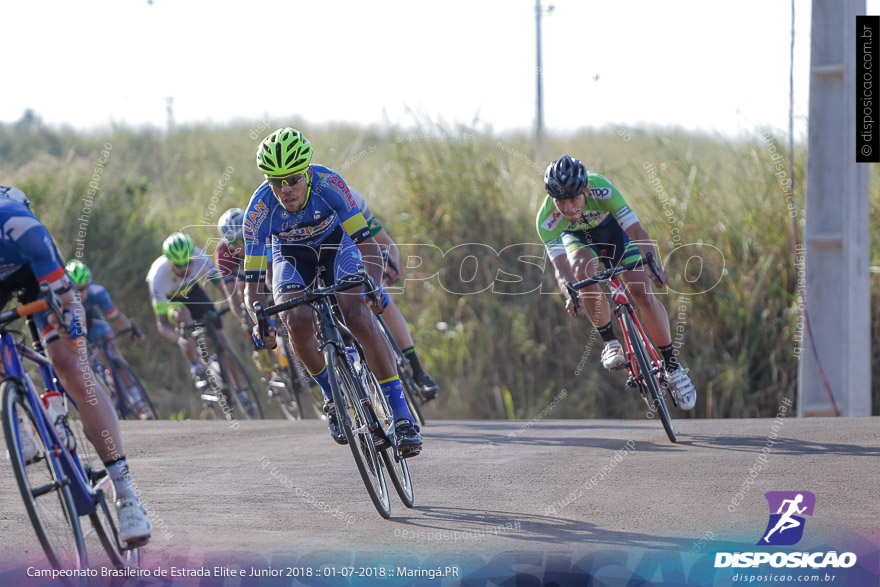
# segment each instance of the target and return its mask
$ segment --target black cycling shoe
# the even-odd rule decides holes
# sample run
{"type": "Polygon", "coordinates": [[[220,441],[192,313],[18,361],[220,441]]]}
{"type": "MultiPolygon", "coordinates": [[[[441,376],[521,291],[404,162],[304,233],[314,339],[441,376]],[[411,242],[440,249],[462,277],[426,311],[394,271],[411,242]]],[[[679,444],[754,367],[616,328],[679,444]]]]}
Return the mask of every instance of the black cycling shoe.
{"type": "Polygon", "coordinates": [[[418,385],[420,390],[424,397],[425,401],[429,401],[434,399],[437,397],[439,390],[439,386],[430,375],[424,371],[413,377],[414,381],[418,385]]]}
{"type": "Polygon", "coordinates": [[[344,445],[349,444],[344,433],[339,426],[334,403],[331,401],[325,400],[323,407],[323,412],[327,415],[328,421],[328,426],[331,436],[337,444],[344,445]]]}
{"type": "Polygon", "coordinates": [[[420,453],[422,446],[422,438],[419,433],[419,427],[409,420],[404,418],[399,420],[395,424],[395,430],[396,442],[401,458],[407,458],[415,456],[420,453]]]}

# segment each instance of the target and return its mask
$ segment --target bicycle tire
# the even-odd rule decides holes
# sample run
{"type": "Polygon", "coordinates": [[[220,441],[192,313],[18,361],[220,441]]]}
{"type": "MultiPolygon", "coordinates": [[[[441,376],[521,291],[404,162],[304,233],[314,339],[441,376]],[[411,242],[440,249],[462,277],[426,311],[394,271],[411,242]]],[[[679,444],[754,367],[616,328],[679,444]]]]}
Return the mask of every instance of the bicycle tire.
{"type": "Polygon", "coordinates": [[[36,417],[31,408],[21,384],[13,380],[6,380],[0,387],[3,426],[9,457],[25,507],[38,539],[51,565],[57,569],[77,568],[82,569],[88,567],[88,559],[78,516],[69,485],[62,481],[47,455],[49,449],[37,431],[36,417]],[[26,463],[22,451],[19,423],[34,427],[33,440],[37,443],[37,456],[31,464],[26,463]],[[63,525],[64,540],[72,539],[72,548],[68,547],[61,551],[61,536],[54,529],[63,525]],[[61,511],[52,516],[49,510],[54,501],[52,494],[56,494],[56,507],[61,511]],[[40,495],[34,495],[36,489],[41,491],[40,495]]]}
{"type": "Polygon", "coordinates": [[[116,521],[108,503],[115,504],[116,498],[116,490],[96,449],[86,436],[79,413],[74,405],[69,402],[69,427],[75,438],[77,444],[75,452],[92,487],[96,490],[95,510],[88,514],[92,528],[83,531],[84,542],[93,568],[97,559],[90,549],[92,545],[91,536],[93,530],[98,539],[101,551],[94,554],[106,554],[111,564],[118,568],[126,567],[139,568],[139,551],[137,547],[129,549],[119,540],[116,521]]]}
{"type": "Polygon", "coordinates": [[[133,393],[139,395],[148,413],[148,419],[154,420],[158,420],[158,414],[144,387],[128,363],[123,360],[117,359],[111,362],[111,370],[117,371],[117,376],[127,375],[132,384],[125,389],[125,393],[127,405],[126,407],[129,415],[134,414],[139,420],[140,418],[133,407],[137,404],[136,398],[132,397],[132,387],[136,388],[133,393]]]}
{"type": "Polygon", "coordinates": [[[347,354],[343,355],[333,346],[329,345],[324,352],[327,365],[338,423],[342,428],[352,453],[362,480],[373,503],[380,516],[387,519],[390,515],[390,498],[382,469],[382,463],[370,432],[355,434],[353,427],[365,428],[369,419],[364,410],[364,405],[360,399],[366,395],[366,390],[360,389],[361,384],[352,375],[347,354]]]}
{"type": "Polygon", "coordinates": [[[256,389],[252,383],[250,377],[245,370],[243,365],[235,353],[234,354],[231,349],[225,348],[220,359],[221,376],[226,385],[227,391],[227,401],[231,398],[234,402],[239,413],[241,413],[244,419],[263,419],[264,417],[256,389]],[[233,380],[230,376],[230,365],[234,365],[244,379],[246,385],[244,389],[248,392],[251,400],[251,406],[247,407],[242,403],[239,391],[235,387],[233,380]]]}
{"type": "MultiPolygon", "coordinates": [[[[408,508],[412,508],[414,504],[414,494],[412,482],[408,466],[407,459],[402,459],[397,456],[396,450],[393,446],[380,451],[387,471],[402,503],[408,508]]],[[[394,422],[393,412],[373,373],[367,369],[366,373],[369,383],[368,389],[374,410],[378,407],[380,411],[375,413],[381,420],[384,415],[391,420],[390,424],[393,429],[394,422]]]]}
{"type": "Polygon", "coordinates": [[[409,370],[399,366],[398,369],[399,376],[404,390],[405,399],[411,413],[414,414],[421,426],[425,425],[426,421],[422,413],[420,405],[421,400],[421,396],[415,389],[416,384],[409,370]]]}
{"type": "Polygon", "coordinates": [[[635,327],[629,312],[624,309],[623,314],[627,333],[636,361],[640,376],[639,383],[646,386],[648,390],[669,440],[674,443],[677,441],[676,436],[657,376],[652,371],[643,340],[635,327]]]}

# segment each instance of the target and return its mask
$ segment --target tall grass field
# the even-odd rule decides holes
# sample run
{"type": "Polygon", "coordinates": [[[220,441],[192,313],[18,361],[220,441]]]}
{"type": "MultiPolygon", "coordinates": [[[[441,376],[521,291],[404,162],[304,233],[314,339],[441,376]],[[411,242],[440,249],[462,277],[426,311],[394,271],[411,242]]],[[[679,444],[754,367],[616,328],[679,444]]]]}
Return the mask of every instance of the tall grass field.
{"type": "MultiPolygon", "coordinates": [[[[806,152],[797,148],[793,203],[782,191],[767,138],[756,129],[754,139],[737,141],[670,130],[610,129],[549,138],[537,162],[532,139],[516,135],[486,136],[464,128],[440,128],[426,123],[420,130],[312,126],[301,121],[261,121],[218,127],[189,127],[166,132],[120,128],[86,133],[47,128],[34,116],[0,128],[0,183],[21,187],[67,258],[79,253],[122,310],[150,334],[145,345],[123,344],[123,350],[150,390],[162,415],[181,412],[193,418],[199,407],[184,360],[176,346],[156,333],[145,278],[168,233],[183,229],[210,253],[218,244],[216,221],[227,207],[244,207],[262,179],[253,161],[258,142],[276,126],[298,125],[313,144],[316,161],[338,172],[351,187],[361,192],[399,246],[408,268],[405,283],[392,293],[411,326],[423,363],[443,387],[435,418],[643,418],[647,407],[634,389],[625,387],[622,373],[606,373],[600,366],[601,341],[587,320],[567,316],[533,223],[543,196],[543,171],[549,160],[567,152],[615,183],[656,243],[671,280],[660,296],[669,312],[674,342],[698,390],[698,406],[684,417],[753,417],[774,415],[782,398],[797,395],[797,281],[790,207],[795,207],[802,242],[806,152]]],[[[872,278],[872,386],[874,413],[880,412],[880,275],[872,278]]],[[[880,170],[871,166],[871,266],[880,265],[880,170]]],[[[249,357],[245,337],[232,334],[240,351],[249,357]]],[[[771,138],[782,152],[787,142],[771,138]]]]}

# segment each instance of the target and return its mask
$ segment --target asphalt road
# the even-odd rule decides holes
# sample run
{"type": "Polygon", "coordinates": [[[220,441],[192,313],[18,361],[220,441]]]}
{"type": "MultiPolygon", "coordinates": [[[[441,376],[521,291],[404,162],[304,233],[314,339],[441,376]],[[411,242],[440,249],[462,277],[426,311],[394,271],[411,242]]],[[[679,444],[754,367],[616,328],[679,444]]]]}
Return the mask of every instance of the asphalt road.
{"type": "MultiPolygon", "coordinates": [[[[315,555],[324,551],[446,557],[514,551],[573,553],[613,549],[694,551],[699,539],[757,541],[768,520],[765,490],[810,490],[818,497],[810,535],[831,543],[858,535],[880,545],[880,466],[880,418],[784,419],[773,445],[760,457],[774,426],[774,420],[678,420],[679,444],[670,444],[657,421],[561,420],[525,421],[432,421],[423,430],[425,450],[410,462],[416,495],[416,507],[407,510],[393,494],[391,520],[383,520],[373,508],[357,474],[349,449],[333,443],[322,422],[246,421],[235,431],[222,422],[191,421],[127,422],[122,426],[134,477],[156,525],[151,543],[143,551],[144,564],[197,564],[224,559],[315,555]],[[746,480],[756,463],[763,463],[750,485],[746,480]]],[[[24,510],[7,460],[0,467],[0,556],[7,561],[38,560],[42,554],[24,510]]]]}

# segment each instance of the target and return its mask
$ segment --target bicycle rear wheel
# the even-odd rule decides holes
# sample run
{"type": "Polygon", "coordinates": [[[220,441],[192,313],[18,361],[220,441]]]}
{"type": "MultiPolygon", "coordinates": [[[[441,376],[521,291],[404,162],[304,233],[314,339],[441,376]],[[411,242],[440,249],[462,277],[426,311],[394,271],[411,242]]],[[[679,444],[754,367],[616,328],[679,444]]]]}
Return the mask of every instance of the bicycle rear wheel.
{"type": "Polygon", "coordinates": [[[422,402],[421,395],[417,388],[416,384],[413,378],[409,367],[400,367],[399,365],[398,370],[399,375],[404,391],[405,399],[411,413],[417,418],[419,422],[423,427],[426,423],[420,407],[422,402]]]}
{"type": "Polygon", "coordinates": [[[244,419],[263,419],[264,417],[256,390],[239,359],[228,347],[220,358],[221,375],[226,385],[228,399],[232,399],[244,419]]]}
{"type": "Polygon", "coordinates": [[[408,508],[412,508],[414,504],[414,496],[412,482],[409,471],[407,460],[400,458],[396,448],[393,444],[396,440],[390,433],[394,425],[394,419],[392,410],[375,377],[371,372],[367,371],[369,385],[368,389],[372,405],[377,418],[382,422],[387,435],[392,442],[392,446],[380,451],[387,470],[394,486],[403,504],[408,508]]]}
{"type": "Polygon", "coordinates": [[[137,419],[158,420],[158,415],[145,389],[127,362],[120,360],[111,362],[112,368],[120,379],[124,386],[120,399],[127,403],[128,416],[133,416],[137,419]],[[125,386],[125,378],[131,383],[125,386]]]}
{"type": "Polygon", "coordinates": [[[370,425],[374,422],[361,399],[366,397],[366,392],[351,372],[348,356],[341,354],[331,345],[324,350],[325,360],[330,373],[331,388],[339,424],[342,428],[362,479],[375,508],[384,519],[390,517],[390,500],[383,472],[383,465],[375,445],[370,425]]]}
{"type": "Polygon", "coordinates": [[[650,396],[668,437],[671,442],[676,443],[676,435],[655,370],[663,367],[653,365],[649,359],[641,335],[635,327],[629,312],[624,309],[623,316],[628,337],[635,357],[639,373],[639,384],[647,387],[650,396]]]}
{"type": "Polygon", "coordinates": [[[89,564],[78,515],[71,494],[70,487],[53,467],[49,454],[50,449],[38,432],[37,415],[33,412],[24,388],[12,379],[2,383],[2,419],[8,454],[29,517],[40,543],[52,566],[57,569],[84,568],[89,564]]]}

